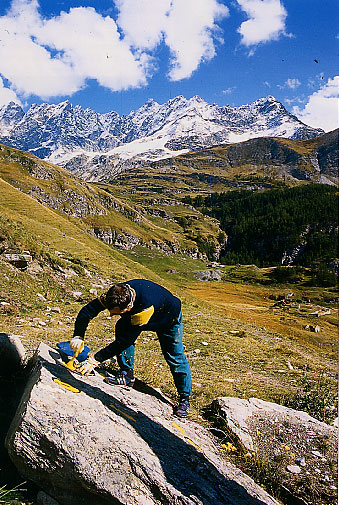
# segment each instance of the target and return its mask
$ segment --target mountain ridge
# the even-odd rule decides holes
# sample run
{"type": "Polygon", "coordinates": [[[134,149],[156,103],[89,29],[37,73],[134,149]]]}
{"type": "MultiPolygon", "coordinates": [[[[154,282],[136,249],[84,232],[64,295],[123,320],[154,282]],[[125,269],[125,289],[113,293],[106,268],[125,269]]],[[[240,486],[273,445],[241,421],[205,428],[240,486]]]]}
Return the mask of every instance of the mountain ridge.
{"type": "Polygon", "coordinates": [[[210,104],[197,95],[189,99],[180,95],[160,104],[150,98],[141,108],[122,116],[114,111],[101,114],[89,108],[84,109],[79,105],[73,106],[69,100],[55,104],[33,104],[25,114],[21,107],[13,102],[0,108],[0,142],[9,146],[31,152],[41,158],[68,168],[72,166],[95,170],[102,161],[120,171],[130,164],[134,165],[160,159],[169,158],[193,150],[219,144],[234,143],[251,138],[272,136],[300,139],[313,138],[323,133],[323,130],[312,128],[304,124],[286,110],[284,106],[272,96],[258,99],[251,104],[234,107],[210,104]]]}

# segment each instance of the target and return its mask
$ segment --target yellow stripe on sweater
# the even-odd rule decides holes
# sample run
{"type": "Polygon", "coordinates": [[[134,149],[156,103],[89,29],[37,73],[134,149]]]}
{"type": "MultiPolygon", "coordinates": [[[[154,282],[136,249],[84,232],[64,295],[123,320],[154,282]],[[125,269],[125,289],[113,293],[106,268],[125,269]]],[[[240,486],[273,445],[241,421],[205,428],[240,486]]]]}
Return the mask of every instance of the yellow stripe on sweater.
{"type": "Polygon", "coordinates": [[[153,305],[138,313],[131,315],[131,324],[134,325],[144,325],[148,323],[154,312],[154,307],[153,305]]]}

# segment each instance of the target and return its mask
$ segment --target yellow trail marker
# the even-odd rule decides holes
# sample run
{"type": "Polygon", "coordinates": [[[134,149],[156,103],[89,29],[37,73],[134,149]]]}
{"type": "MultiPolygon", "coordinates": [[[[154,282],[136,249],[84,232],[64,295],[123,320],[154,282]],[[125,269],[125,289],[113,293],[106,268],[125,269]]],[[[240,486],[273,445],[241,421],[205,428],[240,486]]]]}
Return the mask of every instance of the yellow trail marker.
{"type": "Polygon", "coordinates": [[[115,410],[120,413],[127,418],[135,422],[136,422],[136,419],[135,419],[131,416],[127,414],[121,410],[116,407],[116,406],[112,404],[108,405],[115,410]]]}
{"type": "Polygon", "coordinates": [[[74,387],[67,383],[60,380],[61,379],[54,378],[53,381],[61,386],[67,390],[68,390],[74,393],[80,393],[80,390],[74,387]]]}
{"type": "Polygon", "coordinates": [[[179,426],[174,422],[172,422],[172,425],[179,430],[184,437],[185,441],[192,445],[198,450],[203,453],[203,450],[195,443],[189,438],[185,435],[185,433],[184,429],[179,426]]]}
{"type": "Polygon", "coordinates": [[[172,425],[179,430],[182,434],[183,435],[185,436],[185,432],[184,432],[183,428],[182,428],[179,426],[174,422],[172,422],[172,425]]]}

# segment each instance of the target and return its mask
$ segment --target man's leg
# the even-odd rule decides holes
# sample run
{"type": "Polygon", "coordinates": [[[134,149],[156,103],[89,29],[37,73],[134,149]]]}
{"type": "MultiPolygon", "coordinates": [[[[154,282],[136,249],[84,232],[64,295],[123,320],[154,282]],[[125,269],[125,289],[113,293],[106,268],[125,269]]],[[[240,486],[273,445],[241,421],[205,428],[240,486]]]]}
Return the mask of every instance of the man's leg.
{"type": "Polygon", "coordinates": [[[134,344],[133,344],[122,352],[121,354],[117,355],[117,359],[120,370],[116,375],[107,374],[105,380],[108,384],[115,385],[123,385],[133,387],[135,381],[134,376],[134,352],[135,348],[134,344]]]}
{"type": "Polygon", "coordinates": [[[135,345],[133,344],[122,352],[122,353],[117,356],[117,361],[121,371],[126,371],[129,376],[133,377],[134,363],[134,361],[135,345]]]}
{"type": "MultiPolygon", "coordinates": [[[[177,321],[167,330],[158,334],[160,344],[164,357],[170,368],[176,388],[180,398],[180,405],[182,400],[187,402],[187,411],[189,404],[188,400],[192,390],[192,383],[190,367],[184,352],[183,341],[182,342],[183,334],[182,313],[180,313],[177,321]]],[[[183,416],[185,418],[185,412],[183,416]]]]}

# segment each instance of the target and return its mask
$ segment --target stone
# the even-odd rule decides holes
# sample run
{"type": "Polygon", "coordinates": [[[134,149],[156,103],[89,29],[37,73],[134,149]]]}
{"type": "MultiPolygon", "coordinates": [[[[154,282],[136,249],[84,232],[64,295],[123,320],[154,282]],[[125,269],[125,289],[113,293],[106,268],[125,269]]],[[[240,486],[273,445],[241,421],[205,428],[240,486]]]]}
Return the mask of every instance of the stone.
{"type": "Polygon", "coordinates": [[[21,368],[25,365],[26,361],[26,354],[25,349],[18,335],[7,334],[5,333],[0,333],[0,376],[5,377],[11,376],[17,372],[21,368]]]}
{"type": "MultiPolygon", "coordinates": [[[[250,421],[262,419],[267,420],[274,418],[275,422],[286,423],[298,429],[298,426],[302,426],[311,433],[319,433],[323,435],[328,435],[333,437],[337,437],[337,430],[334,428],[312,417],[307,413],[289,408],[272,402],[268,402],[257,398],[243,399],[232,397],[219,397],[213,402],[212,406],[215,412],[223,418],[227,425],[249,451],[253,451],[255,447],[253,436],[256,430],[249,425],[250,421]]],[[[323,456],[319,453],[321,458],[323,456]]]]}
{"type": "Polygon", "coordinates": [[[42,343],[33,358],[33,367],[20,403],[7,435],[6,446],[11,459],[23,477],[36,483],[40,489],[62,505],[216,505],[278,505],[278,502],[246,475],[234,466],[220,453],[211,434],[202,426],[190,420],[183,421],[173,416],[173,407],[170,401],[158,391],[142,383],[133,388],[113,387],[105,383],[99,374],[89,377],[73,374],[62,364],[57,351],[42,343]]]}
{"type": "Polygon", "coordinates": [[[21,270],[26,270],[29,265],[32,261],[32,257],[30,253],[28,251],[24,251],[24,253],[5,253],[3,256],[6,260],[14,266],[21,270]]]}
{"type": "Polygon", "coordinates": [[[306,466],[306,462],[305,457],[299,457],[301,458],[296,458],[295,461],[296,464],[302,467],[306,466]]]}
{"type": "Polygon", "coordinates": [[[298,465],[287,465],[286,468],[287,471],[294,474],[300,474],[302,470],[301,469],[298,465]]]}
{"type": "Polygon", "coordinates": [[[194,271],[193,273],[195,278],[200,281],[215,281],[213,280],[220,281],[222,278],[222,272],[221,272],[217,270],[205,270],[201,271],[194,271]]]}

